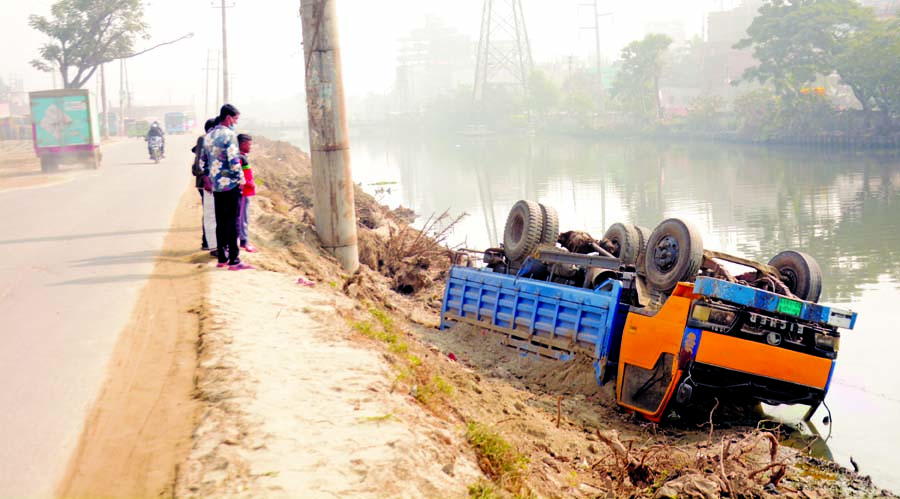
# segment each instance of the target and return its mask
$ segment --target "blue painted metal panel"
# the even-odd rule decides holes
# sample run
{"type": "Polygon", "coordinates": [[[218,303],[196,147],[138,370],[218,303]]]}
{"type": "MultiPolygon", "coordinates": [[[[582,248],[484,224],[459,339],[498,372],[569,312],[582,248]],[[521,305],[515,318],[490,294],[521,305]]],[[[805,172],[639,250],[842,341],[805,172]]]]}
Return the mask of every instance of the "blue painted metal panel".
{"type": "Polygon", "coordinates": [[[577,349],[593,353],[597,381],[601,384],[607,379],[607,369],[618,357],[619,342],[628,307],[619,303],[622,291],[621,284],[613,279],[595,290],[591,290],[497,273],[484,270],[453,266],[447,281],[441,316],[441,329],[445,328],[455,319],[529,339],[522,349],[549,354],[561,360],[570,359],[577,349]],[[528,345],[539,345],[541,349],[528,345]]]}
{"type": "Polygon", "coordinates": [[[806,301],[788,298],[771,292],[718,279],[706,277],[698,277],[694,285],[694,293],[719,299],[740,305],[751,307],[770,312],[799,318],[807,321],[823,323],[852,330],[856,322],[857,314],[851,311],[838,309],[806,301]]]}

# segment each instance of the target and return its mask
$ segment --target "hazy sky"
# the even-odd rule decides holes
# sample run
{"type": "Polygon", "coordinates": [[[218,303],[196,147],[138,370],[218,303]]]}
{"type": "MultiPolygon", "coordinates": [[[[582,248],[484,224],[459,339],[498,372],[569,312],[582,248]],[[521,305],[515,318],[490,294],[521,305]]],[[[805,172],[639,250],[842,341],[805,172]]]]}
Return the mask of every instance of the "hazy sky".
{"type": "MultiPolygon", "coordinates": [[[[350,97],[389,90],[394,77],[396,40],[424,23],[425,17],[433,14],[477,41],[483,0],[337,0],[346,92],[350,97]]],[[[144,2],[152,39],[137,42],[138,49],[194,32],[194,37],[129,60],[128,73],[137,104],[186,104],[203,102],[207,50],[221,48],[221,14],[208,0],[152,0],[144,2]]],[[[299,0],[232,0],[233,8],[228,8],[229,69],[232,74],[232,101],[274,99],[299,93],[303,86],[299,0]]],[[[734,5],[737,0],[600,0],[600,12],[613,12],[614,16],[600,18],[602,53],[611,59],[626,42],[643,36],[648,23],[673,21],[682,22],[688,36],[699,33],[704,12],[734,5]]],[[[591,25],[589,0],[522,0],[535,63],[569,56],[587,56],[593,52],[593,32],[578,28],[591,25]]],[[[24,79],[26,91],[52,87],[51,75],[38,72],[29,66],[44,38],[26,25],[29,13],[48,14],[52,0],[2,0],[5,26],[0,35],[0,77],[18,76],[24,79]]],[[[109,99],[118,102],[118,64],[112,64],[107,73],[109,99]]],[[[210,92],[215,94],[215,74],[210,72],[210,92]]]]}

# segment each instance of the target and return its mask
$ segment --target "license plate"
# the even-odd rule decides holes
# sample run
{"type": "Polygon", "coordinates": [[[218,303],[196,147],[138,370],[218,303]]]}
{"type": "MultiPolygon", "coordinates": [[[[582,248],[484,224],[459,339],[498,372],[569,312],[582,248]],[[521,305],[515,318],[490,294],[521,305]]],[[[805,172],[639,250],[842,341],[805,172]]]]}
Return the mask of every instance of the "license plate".
{"type": "Polygon", "coordinates": [[[780,298],[777,307],[777,311],[788,315],[797,316],[801,315],[802,307],[802,303],[797,301],[784,298],[780,298]]]}

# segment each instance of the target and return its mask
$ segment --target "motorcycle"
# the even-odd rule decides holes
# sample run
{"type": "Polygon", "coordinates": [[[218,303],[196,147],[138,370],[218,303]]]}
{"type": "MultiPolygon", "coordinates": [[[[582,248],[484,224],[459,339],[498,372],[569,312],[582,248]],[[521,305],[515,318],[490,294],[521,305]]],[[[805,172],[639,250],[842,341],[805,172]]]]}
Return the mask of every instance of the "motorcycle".
{"type": "Polygon", "coordinates": [[[153,136],[148,139],[150,153],[150,157],[154,162],[158,164],[160,159],[162,155],[162,137],[158,136],[153,136]]]}

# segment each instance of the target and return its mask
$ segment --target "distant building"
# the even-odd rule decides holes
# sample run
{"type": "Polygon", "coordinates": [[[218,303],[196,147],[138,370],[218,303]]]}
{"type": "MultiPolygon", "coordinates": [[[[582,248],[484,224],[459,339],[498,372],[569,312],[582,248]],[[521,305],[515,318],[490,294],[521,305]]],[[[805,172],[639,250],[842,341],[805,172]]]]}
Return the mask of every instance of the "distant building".
{"type": "Polygon", "coordinates": [[[900,0],[861,0],[860,3],[864,6],[872,8],[876,15],[880,17],[894,17],[898,15],[898,11],[900,11],[900,0]]]}
{"type": "Polygon", "coordinates": [[[394,91],[394,96],[398,112],[417,112],[429,101],[438,96],[450,93],[462,85],[469,86],[474,78],[474,57],[475,51],[469,38],[443,23],[439,18],[429,17],[423,28],[414,30],[406,37],[399,40],[400,44],[394,91]]]}
{"type": "MultiPolygon", "coordinates": [[[[709,12],[707,19],[707,64],[703,67],[705,76],[713,88],[723,90],[741,77],[745,69],[754,66],[756,62],[749,49],[739,50],[732,48],[736,43],[747,36],[746,31],[758,13],[759,7],[763,4],[762,0],[744,0],[738,7],[732,10],[717,12],[709,12]]],[[[729,101],[733,93],[725,91],[722,97],[729,101]]]]}
{"type": "Polygon", "coordinates": [[[698,38],[688,42],[682,50],[683,59],[680,63],[682,67],[673,69],[668,78],[664,75],[661,91],[662,103],[670,114],[678,114],[686,112],[693,100],[699,97],[718,97],[729,108],[735,98],[747,89],[737,88],[732,84],[741,78],[746,69],[757,64],[750,50],[737,50],[732,47],[746,36],[746,31],[756,16],[763,0],[745,0],[737,7],[730,10],[711,12],[707,14],[706,40],[698,38]]]}

